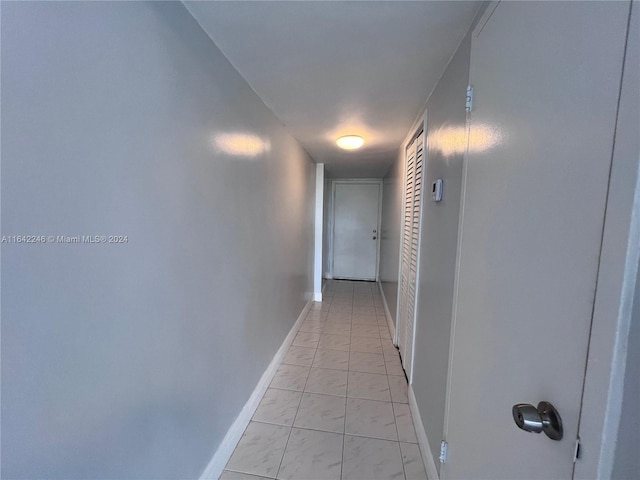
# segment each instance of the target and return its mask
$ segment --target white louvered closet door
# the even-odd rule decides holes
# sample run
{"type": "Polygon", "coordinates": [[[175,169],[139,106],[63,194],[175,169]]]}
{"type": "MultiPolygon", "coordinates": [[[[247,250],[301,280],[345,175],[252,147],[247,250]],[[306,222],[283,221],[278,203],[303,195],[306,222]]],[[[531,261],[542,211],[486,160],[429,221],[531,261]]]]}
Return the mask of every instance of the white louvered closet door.
{"type": "Polygon", "coordinates": [[[401,275],[398,344],[401,353],[403,366],[409,380],[411,380],[415,326],[416,298],[416,287],[418,275],[418,256],[420,236],[420,222],[423,187],[422,183],[423,169],[423,135],[422,133],[407,147],[405,186],[403,234],[401,275]]]}

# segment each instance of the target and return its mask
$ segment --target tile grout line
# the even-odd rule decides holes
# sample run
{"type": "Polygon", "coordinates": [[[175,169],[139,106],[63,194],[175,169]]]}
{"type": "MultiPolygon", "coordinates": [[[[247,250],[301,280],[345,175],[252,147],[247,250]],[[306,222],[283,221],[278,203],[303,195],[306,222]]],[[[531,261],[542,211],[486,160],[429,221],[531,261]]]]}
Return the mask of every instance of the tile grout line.
{"type": "MultiPolygon", "coordinates": [[[[298,405],[296,412],[294,416],[285,447],[275,476],[276,480],[278,478],[287,449],[292,433],[294,426],[295,420],[298,414],[304,395],[307,382],[310,375],[311,365],[309,371],[305,380],[298,405]]],[[[317,351],[317,343],[316,348],[314,352],[314,358],[317,351]]],[[[313,358],[312,361],[313,364],[313,358]]]]}
{"type": "MultiPolygon", "coordinates": [[[[391,390],[391,385],[389,379],[389,375],[387,372],[387,381],[392,402],[392,408],[394,419],[394,423],[396,428],[396,432],[398,439],[398,448],[400,452],[400,457],[404,476],[405,480],[407,480],[407,475],[405,465],[404,457],[400,443],[400,437],[397,420],[395,408],[393,400],[393,396],[391,390]]],[[[385,362],[385,370],[386,368],[386,360],[385,362]]],[[[407,387],[408,389],[408,384],[407,387]]]]}
{"type": "MultiPolygon", "coordinates": [[[[352,351],[351,346],[354,337],[353,333],[353,314],[355,307],[353,303],[351,308],[352,312],[349,324],[351,325],[349,333],[349,347],[347,351],[348,355],[347,368],[347,391],[345,395],[345,414],[343,424],[344,431],[342,435],[343,442],[342,447],[342,457],[340,479],[344,474],[344,467],[346,443],[346,401],[350,398],[348,394],[349,376],[352,371],[351,366],[352,351]]],[[[382,401],[382,403],[391,403],[392,405],[393,419],[396,431],[397,438],[396,443],[400,452],[403,465],[403,475],[406,480],[406,474],[400,444],[398,428],[395,415],[395,410],[393,407],[393,398],[391,395],[391,389],[387,367],[384,354],[384,350],[382,350],[382,358],[384,362],[385,375],[387,378],[387,386],[389,390],[390,401],[382,401]]],[[[310,375],[310,371],[306,379],[299,405],[294,418],[294,423],[299,413],[302,399],[306,389],[310,375]]],[[[317,356],[317,352],[320,348],[318,342],[315,347],[312,362],[309,368],[318,368],[313,365],[317,356]]],[[[394,441],[392,440],[364,435],[353,435],[357,437],[367,438],[384,441],[394,441]]],[[[301,429],[331,433],[338,433],[325,430],[310,428],[303,428],[301,429]]],[[[292,424],[285,448],[285,452],[289,444],[292,431],[294,427],[292,424]]],[[[326,395],[338,398],[342,396],[323,393],[325,394],[320,393],[317,395],[326,395]]],[[[282,457],[276,476],[278,476],[283,463],[283,459],[282,457]]],[[[328,315],[324,318],[323,325],[323,331],[327,323],[328,315]]],[[[355,289],[353,289],[352,298],[355,303],[355,289]]],[[[382,347],[382,337],[380,334],[377,338],[378,338],[382,347]]],[[[372,372],[360,372],[358,373],[371,374],[376,374],[372,372]]],[[[381,400],[367,399],[362,400],[368,400],[379,401],[381,400]]],[[[326,370],[341,370],[339,369],[332,369],[330,368],[326,370]]],[[[361,352],[364,353],[376,353],[374,352],[361,352]]],[[[331,312],[331,308],[329,308],[328,314],[331,312]]],[[[379,328],[378,323],[375,327],[379,328]]],[[[330,351],[334,349],[326,349],[330,351]]],[[[360,397],[352,397],[356,399],[360,397]]]]}
{"type": "MultiPolygon", "coordinates": [[[[277,470],[276,471],[275,478],[277,478],[280,469],[284,458],[284,455],[286,451],[292,431],[294,422],[300,407],[304,393],[304,388],[303,386],[303,390],[301,393],[300,400],[298,404],[298,406],[291,425],[289,435],[286,442],[284,451],[277,470]]],[[[254,417],[256,412],[254,412],[254,413],[249,421],[248,425],[245,428],[243,432],[243,436],[246,431],[251,423],[252,422],[260,423],[264,424],[280,426],[288,427],[288,425],[282,425],[274,423],[264,422],[254,420],[254,417]]],[[[262,403],[267,392],[271,388],[271,384],[270,383],[268,387],[267,385],[267,389],[261,398],[259,403],[258,404],[262,403]]],[[[294,391],[296,390],[291,390],[280,388],[274,388],[278,390],[289,391],[294,391]]],[[[312,310],[310,310],[305,318],[305,321],[310,314],[312,310]]],[[[227,470],[228,461],[224,468],[222,471],[227,470]]],[[[281,362],[281,364],[278,368],[279,371],[279,369],[284,363],[285,362],[281,362]]],[[[233,456],[233,454],[237,448],[237,444],[232,453],[233,456]]],[[[315,359],[315,354],[317,350],[317,346],[314,352],[314,357],[315,359]]],[[[300,332],[299,328],[297,333],[296,331],[296,336],[300,332]]],[[[308,374],[307,376],[307,380],[310,373],[310,369],[308,374]]],[[[290,348],[295,345],[290,345],[289,348],[290,350],[290,348]]],[[[306,379],[305,381],[305,387],[306,385],[306,379]]],[[[299,366],[297,365],[292,365],[295,366],[299,366]]],[[[242,473],[244,472],[240,472],[238,473],[242,473]]],[[[309,347],[304,347],[307,348],[309,347]]],[[[284,364],[287,365],[289,364],[284,364]]],[[[287,352],[288,353],[289,350],[287,352]]]]}
{"type": "MultiPolygon", "coordinates": [[[[351,336],[353,325],[352,321],[353,319],[353,312],[350,317],[349,340],[349,345],[347,367],[346,387],[345,392],[345,410],[343,424],[342,446],[340,479],[342,480],[344,471],[345,454],[346,442],[346,428],[347,410],[348,398],[349,378],[351,355],[351,336]]],[[[353,295],[352,297],[352,313],[353,311],[353,295]]]]}
{"type": "MultiPolygon", "coordinates": [[[[318,428],[306,427],[302,427],[296,426],[292,428],[295,428],[299,430],[304,430],[323,433],[327,433],[339,435],[343,436],[347,435],[360,438],[365,438],[369,439],[386,441],[396,443],[404,443],[410,445],[418,445],[417,443],[413,442],[396,440],[382,437],[362,434],[356,433],[341,433],[336,431],[330,430],[325,430],[318,428]]],[[[264,421],[258,420],[252,420],[253,423],[257,423],[265,425],[279,426],[284,427],[292,427],[287,425],[272,423],[264,421]]],[[[240,473],[244,473],[248,475],[255,475],[251,474],[237,470],[232,470],[240,473]]]]}
{"type": "Polygon", "coordinates": [[[401,461],[403,469],[403,473],[405,480],[407,480],[407,476],[405,466],[404,457],[402,451],[402,449],[400,443],[400,437],[398,427],[396,414],[394,406],[392,402],[392,407],[394,419],[394,423],[396,428],[396,432],[398,439],[398,448],[400,452],[401,461]]]}
{"type": "Polygon", "coordinates": [[[353,292],[352,295],[352,303],[350,319],[349,326],[349,343],[347,367],[346,387],[345,392],[345,409],[343,425],[342,445],[341,462],[341,466],[340,479],[343,480],[344,470],[345,457],[346,441],[346,430],[347,408],[348,399],[349,377],[350,372],[351,352],[351,337],[353,325],[353,292]]]}
{"type": "Polygon", "coordinates": [[[284,451],[277,470],[275,476],[276,480],[280,472],[286,451],[291,437],[295,422],[300,409],[300,406],[304,397],[306,386],[315,357],[317,353],[319,341],[318,340],[314,349],[314,353],[313,357],[309,366],[309,372],[305,380],[305,384],[303,385],[300,398],[290,429],[289,435],[286,442],[284,451]]]}

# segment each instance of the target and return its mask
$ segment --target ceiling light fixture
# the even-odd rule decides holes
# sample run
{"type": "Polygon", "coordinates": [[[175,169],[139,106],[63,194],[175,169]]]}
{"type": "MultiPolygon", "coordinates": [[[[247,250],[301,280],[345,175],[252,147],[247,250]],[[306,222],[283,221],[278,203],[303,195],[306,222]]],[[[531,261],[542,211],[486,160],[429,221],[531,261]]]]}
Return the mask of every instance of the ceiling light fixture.
{"type": "Polygon", "coordinates": [[[348,136],[343,136],[337,139],[336,144],[341,148],[347,150],[352,150],[360,148],[364,144],[364,140],[362,137],[355,135],[346,135],[348,136]]]}

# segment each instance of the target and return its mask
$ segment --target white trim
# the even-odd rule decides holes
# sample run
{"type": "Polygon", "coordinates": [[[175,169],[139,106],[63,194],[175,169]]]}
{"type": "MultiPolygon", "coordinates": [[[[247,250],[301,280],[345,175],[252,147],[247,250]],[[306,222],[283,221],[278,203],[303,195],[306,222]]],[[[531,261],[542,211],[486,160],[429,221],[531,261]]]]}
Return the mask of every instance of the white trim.
{"type": "Polygon", "coordinates": [[[439,476],[434,458],[432,455],[429,442],[421,417],[417,404],[414,392],[410,384],[408,387],[408,395],[409,405],[417,438],[428,480],[439,480],[439,476]]]}
{"type": "Polygon", "coordinates": [[[201,475],[199,480],[218,480],[250,421],[289,348],[298,330],[312,306],[312,302],[308,301],[285,339],[263,374],[251,395],[239,414],[233,422],[209,463],[201,475]]]}
{"type": "Polygon", "coordinates": [[[322,298],[323,243],[323,210],[324,180],[324,164],[320,163],[316,165],[315,192],[315,202],[314,257],[314,292],[313,297],[314,301],[321,302],[322,298]]]}
{"type": "Polygon", "coordinates": [[[395,327],[386,299],[382,285],[382,283],[378,280],[377,282],[380,290],[384,308],[385,312],[385,315],[387,322],[391,338],[395,338],[395,327]]]}

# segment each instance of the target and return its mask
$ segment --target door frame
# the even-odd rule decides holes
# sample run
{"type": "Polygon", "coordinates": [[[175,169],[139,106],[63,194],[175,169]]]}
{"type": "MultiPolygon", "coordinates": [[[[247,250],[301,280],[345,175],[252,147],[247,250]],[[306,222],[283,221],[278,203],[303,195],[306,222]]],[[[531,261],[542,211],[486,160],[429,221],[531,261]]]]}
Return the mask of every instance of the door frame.
{"type": "Polygon", "coordinates": [[[328,229],[330,250],[330,276],[334,279],[334,257],[335,253],[334,242],[335,218],[335,203],[336,186],[339,184],[349,185],[360,184],[374,184],[378,186],[378,194],[377,233],[376,246],[375,281],[379,282],[380,246],[380,231],[382,212],[383,180],[378,178],[359,178],[355,179],[332,179],[331,184],[331,206],[329,210],[329,214],[330,218],[328,220],[330,225],[328,229]]]}

